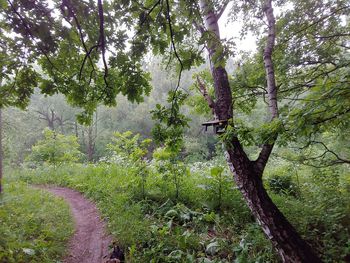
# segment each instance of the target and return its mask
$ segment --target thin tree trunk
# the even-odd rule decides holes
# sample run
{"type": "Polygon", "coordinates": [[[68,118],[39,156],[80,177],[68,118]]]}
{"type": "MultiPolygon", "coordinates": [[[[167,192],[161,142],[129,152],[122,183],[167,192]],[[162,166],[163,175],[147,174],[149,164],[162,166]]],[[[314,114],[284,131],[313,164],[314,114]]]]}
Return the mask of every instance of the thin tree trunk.
{"type": "MultiPolygon", "coordinates": [[[[225,144],[227,162],[233,175],[236,183],[253,215],[261,226],[264,233],[271,240],[272,244],[284,262],[294,262],[317,263],[321,261],[306,242],[301,237],[269,197],[262,183],[262,176],[265,166],[273,147],[273,143],[265,145],[257,161],[250,161],[237,137],[233,136],[229,143],[225,144]]],[[[208,42],[207,46],[211,63],[211,70],[214,81],[215,95],[216,99],[214,109],[217,118],[223,120],[227,120],[233,116],[232,102],[232,96],[227,74],[225,69],[217,58],[220,58],[220,47],[221,43],[218,22],[218,17],[207,0],[201,0],[200,4],[206,27],[212,37],[208,42]]],[[[273,119],[278,116],[276,90],[272,59],[272,54],[275,34],[274,19],[271,4],[271,0],[267,0],[267,4],[264,8],[269,21],[269,35],[268,43],[264,53],[264,59],[267,76],[270,104],[270,111],[273,119]]]]}
{"type": "Polygon", "coordinates": [[[78,129],[78,124],[76,120],[75,119],[74,125],[75,131],[75,135],[78,139],[79,138],[78,129]]]}
{"type": "Polygon", "coordinates": [[[91,162],[93,161],[94,149],[95,148],[94,145],[93,130],[93,126],[89,126],[88,129],[88,142],[87,149],[88,161],[91,162]]]}

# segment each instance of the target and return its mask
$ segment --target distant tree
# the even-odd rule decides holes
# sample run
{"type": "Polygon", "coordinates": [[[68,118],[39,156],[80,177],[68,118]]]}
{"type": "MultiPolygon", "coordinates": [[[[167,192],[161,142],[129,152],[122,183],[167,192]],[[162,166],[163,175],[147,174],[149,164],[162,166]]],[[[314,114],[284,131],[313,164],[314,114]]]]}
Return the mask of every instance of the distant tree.
{"type": "Polygon", "coordinates": [[[40,165],[45,163],[56,166],[65,163],[74,163],[78,162],[82,158],[82,154],[79,150],[79,145],[75,136],[71,135],[66,135],[60,134],[47,128],[43,132],[44,138],[36,143],[32,148],[32,153],[28,156],[27,160],[35,163],[40,165]]]}

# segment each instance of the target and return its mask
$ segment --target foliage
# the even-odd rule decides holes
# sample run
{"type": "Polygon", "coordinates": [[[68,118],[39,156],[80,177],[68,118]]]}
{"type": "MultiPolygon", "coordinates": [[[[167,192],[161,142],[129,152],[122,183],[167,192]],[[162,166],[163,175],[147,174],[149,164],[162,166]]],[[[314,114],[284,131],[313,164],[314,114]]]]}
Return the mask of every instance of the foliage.
{"type": "MultiPolygon", "coordinates": [[[[108,227],[118,243],[125,249],[128,261],[137,262],[202,262],[233,262],[278,262],[274,251],[256,223],[252,220],[249,210],[244,204],[239,192],[223,171],[220,178],[220,167],[224,164],[217,161],[196,163],[191,166],[191,172],[181,184],[181,194],[175,203],[173,191],[163,191],[162,175],[152,168],[146,182],[147,187],[146,198],[141,200],[135,193],[135,189],[129,187],[135,179],[133,167],[116,164],[81,165],[77,164],[61,166],[57,168],[46,166],[36,170],[21,171],[11,179],[15,181],[22,180],[34,184],[56,184],[76,189],[95,201],[101,212],[108,221],[108,227]],[[222,192],[221,208],[218,205],[218,191],[221,184],[222,192]]],[[[349,233],[348,227],[350,211],[349,203],[350,193],[350,180],[344,171],[324,169],[320,174],[305,166],[300,172],[299,199],[289,195],[270,193],[274,201],[307,241],[317,249],[325,262],[341,262],[349,254],[347,241],[349,233]],[[337,175],[337,184],[331,176],[337,175]]],[[[278,171],[273,167],[269,167],[267,176],[270,177],[278,171]]],[[[285,171],[284,176],[295,171],[283,167],[279,171],[285,171]]],[[[163,151],[161,157],[167,157],[163,151]]]]}
{"type": "Polygon", "coordinates": [[[225,185],[229,185],[230,184],[232,179],[225,173],[224,172],[224,168],[219,166],[217,166],[210,169],[210,173],[212,185],[213,194],[213,200],[217,201],[217,207],[220,211],[222,207],[222,201],[224,193],[225,190],[227,191],[228,190],[224,189],[225,185]]]}
{"type": "Polygon", "coordinates": [[[53,197],[44,191],[31,188],[27,186],[22,182],[16,182],[5,183],[5,193],[0,196],[0,262],[6,263],[25,262],[52,262],[60,260],[64,255],[68,240],[73,233],[73,224],[68,205],[64,201],[53,197]]]}
{"type": "Polygon", "coordinates": [[[213,152],[214,144],[216,140],[213,137],[209,136],[198,138],[187,136],[184,139],[184,148],[181,154],[186,163],[191,163],[203,161],[210,159],[213,152]]]}
{"type": "Polygon", "coordinates": [[[146,155],[148,154],[148,148],[151,142],[151,139],[140,140],[140,135],[138,134],[134,135],[129,131],[123,133],[115,132],[114,135],[113,142],[108,145],[108,148],[115,154],[119,155],[127,161],[127,165],[133,168],[133,172],[137,181],[133,182],[132,181],[132,185],[136,185],[138,189],[141,189],[141,195],[144,200],[146,193],[146,183],[147,177],[149,173],[147,165],[146,155]]]}
{"type": "Polygon", "coordinates": [[[184,181],[188,176],[189,172],[186,166],[182,161],[178,160],[176,153],[172,152],[168,146],[164,148],[159,148],[155,150],[153,154],[154,162],[154,167],[161,177],[163,181],[162,188],[163,192],[167,192],[173,187],[175,188],[175,192],[174,199],[177,201],[180,197],[181,186],[183,185],[184,181]]]}
{"type": "MultiPolygon", "coordinates": [[[[133,176],[121,179],[113,165],[102,164],[85,169],[86,175],[68,176],[69,169],[55,174],[46,166],[39,177],[31,180],[57,182],[81,189],[99,201],[112,221],[125,227],[125,223],[112,216],[112,207],[123,212],[126,219],[137,225],[146,214],[157,225],[149,232],[148,221],[132,229],[125,229],[124,244],[128,244],[130,256],[142,262],[151,260],[158,255],[161,262],[198,259],[203,261],[233,259],[244,262],[251,260],[272,261],[272,252],[260,237],[249,239],[249,232],[253,236],[258,232],[252,227],[248,229],[236,222],[250,223],[237,195],[237,189],[221,191],[230,187],[218,169],[190,175],[182,159],[184,151],[184,133],[190,122],[182,107],[186,101],[198,112],[207,116],[209,111],[201,96],[189,96],[182,91],[186,86],[180,81],[184,71],[204,63],[203,50],[216,44],[216,50],[210,54],[210,67],[225,66],[228,55],[232,54],[235,46],[231,41],[218,37],[201,25],[204,19],[198,1],[98,1],[102,7],[91,1],[79,1],[72,5],[70,1],[0,1],[1,69],[0,106],[14,105],[24,108],[37,85],[43,94],[63,93],[67,98],[69,103],[83,108],[83,112],[78,113],[80,122],[89,122],[94,111],[100,103],[113,107],[118,102],[127,109],[116,117],[106,118],[106,123],[114,121],[119,130],[124,132],[129,125],[131,112],[136,115],[147,107],[138,107],[123,103],[116,94],[122,94],[130,101],[140,103],[151,90],[149,69],[143,60],[150,52],[163,56],[169,66],[179,75],[174,89],[167,72],[162,82],[154,82],[157,90],[149,101],[155,108],[152,112],[155,125],[153,132],[155,140],[162,148],[155,153],[155,168],[145,181],[145,162],[124,170],[133,176]],[[189,214],[211,206],[203,205],[211,198],[215,201],[219,192],[221,212],[238,211],[238,215],[218,215],[230,226],[224,231],[217,231],[215,238],[209,235],[211,225],[205,224],[200,232],[191,233],[184,231],[187,221],[155,212],[168,199],[174,199],[166,190],[169,185],[175,188],[177,200],[186,203],[185,207],[166,203],[165,207],[174,214],[189,214]],[[127,189],[134,183],[136,170],[141,172],[142,189],[147,185],[149,192],[142,190],[142,196],[151,198],[140,203],[127,189]],[[166,102],[157,100],[165,94],[157,89],[166,90],[172,89],[166,102]],[[264,248],[261,252],[253,253],[262,243],[264,248]],[[194,247],[186,243],[186,237],[193,241],[194,247]],[[132,207],[133,211],[126,211],[124,203],[132,207]],[[109,207],[109,200],[116,201],[109,207]],[[120,120],[126,120],[119,128],[120,120]],[[106,183],[111,181],[115,182],[110,186],[106,183]],[[119,190],[122,194],[114,197],[119,190]],[[114,172],[118,178],[112,178],[114,172]]],[[[279,117],[269,123],[264,103],[267,92],[263,56],[266,28],[262,14],[264,10],[262,1],[234,1],[229,4],[228,20],[242,20],[241,38],[252,31],[258,40],[256,53],[236,55],[234,74],[227,76],[233,96],[234,115],[222,139],[227,145],[237,136],[253,161],[262,143],[273,143],[278,134],[277,144],[281,147],[275,151],[292,165],[306,164],[320,168],[313,170],[303,167],[298,192],[299,199],[288,196],[294,193],[294,185],[290,171],[268,171],[272,196],[299,230],[319,251],[326,261],[340,261],[348,256],[348,185],[343,168],[329,166],[349,163],[349,152],[344,146],[349,140],[349,94],[348,90],[349,76],[349,6],[346,0],[311,1],[292,0],[273,2],[280,11],[276,19],[276,42],[273,59],[280,109],[279,117]],[[272,192],[287,192],[289,195],[280,195],[272,192]]],[[[55,145],[52,139],[47,148],[35,146],[44,154],[33,154],[34,159],[55,164],[63,161],[55,159],[55,145]]],[[[215,77],[205,71],[199,74],[208,89],[208,93],[214,97],[213,81],[215,77]]],[[[124,157],[136,164],[145,151],[138,145],[124,157]]],[[[211,211],[200,211],[215,227],[220,229],[221,223],[211,211]]],[[[227,1],[205,1],[218,15],[227,1]]],[[[151,121],[141,115],[138,129],[149,133],[151,121]]],[[[272,164],[281,169],[286,168],[274,159],[272,164]]],[[[110,139],[107,133],[104,143],[110,139]]],[[[67,161],[77,158],[70,156],[67,161]]],[[[192,223],[197,219],[189,218],[192,223]]]]}
{"type": "Polygon", "coordinates": [[[156,143],[160,144],[162,143],[169,147],[171,151],[175,154],[181,151],[183,144],[183,138],[184,130],[188,125],[189,119],[185,115],[180,112],[180,108],[184,103],[187,95],[181,91],[169,91],[167,102],[169,105],[168,107],[157,104],[155,110],[151,111],[153,119],[157,121],[152,131],[152,134],[154,138],[156,143]]]}
{"type": "Polygon", "coordinates": [[[268,179],[268,182],[270,190],[277,194],[285,194],[295,196],[299,195],[298,194],[298,190],[296,184],[292,181],[292,177],[289,175],[279,176],[281,175],[274,175],[268,179]]]}
{"type": "Polygon", "coordinates": [[[44,138],[36,143],[32,148],[32,151],[28,158],[29,161],[32,161],[37,164],[41,164],[45,163],[49,164],[58,165],[65,163],[71,163],[78,162],[82,155],[79,149],[79,145],[76,137],[72,135],[66,136],[55,132],[49,129],[45,129],[43,132],[44,138]]]}

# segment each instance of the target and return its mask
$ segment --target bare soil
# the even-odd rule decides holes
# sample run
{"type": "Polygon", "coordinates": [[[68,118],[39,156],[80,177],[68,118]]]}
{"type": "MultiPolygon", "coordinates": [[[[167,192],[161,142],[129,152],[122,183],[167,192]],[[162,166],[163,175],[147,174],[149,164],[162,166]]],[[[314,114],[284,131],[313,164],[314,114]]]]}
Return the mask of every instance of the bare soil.
{"type": "Polygon", "coordinates": [[[93,203],[85,198],[78,192],[69,188],[45,186],[39,188],[49,191],[55,195],[63,198],[70,206],[75,223],[75,232],[69,243],[69,246],[67,255],[62,262],[67,263],[97,263],[104,262],[105,257],[108,253],[108,247],[112,240],[112,239],[106,232],[105,224],[102,220],[96,207],[93,203]]]}

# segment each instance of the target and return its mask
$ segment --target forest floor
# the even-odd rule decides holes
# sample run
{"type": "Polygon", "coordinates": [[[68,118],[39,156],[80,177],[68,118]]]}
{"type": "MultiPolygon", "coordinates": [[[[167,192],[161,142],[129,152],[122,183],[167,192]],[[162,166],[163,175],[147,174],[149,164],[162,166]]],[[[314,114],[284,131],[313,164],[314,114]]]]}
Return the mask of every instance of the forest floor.
{"type": "Polygon", "coordinates": [[[55,195],[62,198],[69,204],[75,224],[75,232],[69,243],[67,255],[64,260],[65,263],[94,263],[103,262],[104,257],[108,254],[108,247],[112,240],[112,239],[106,232],[105,222],[103,222],[95,205],[84,197],[78,192],[69,188],[45,186],[39,188],[50,192],[55,195]]]}

